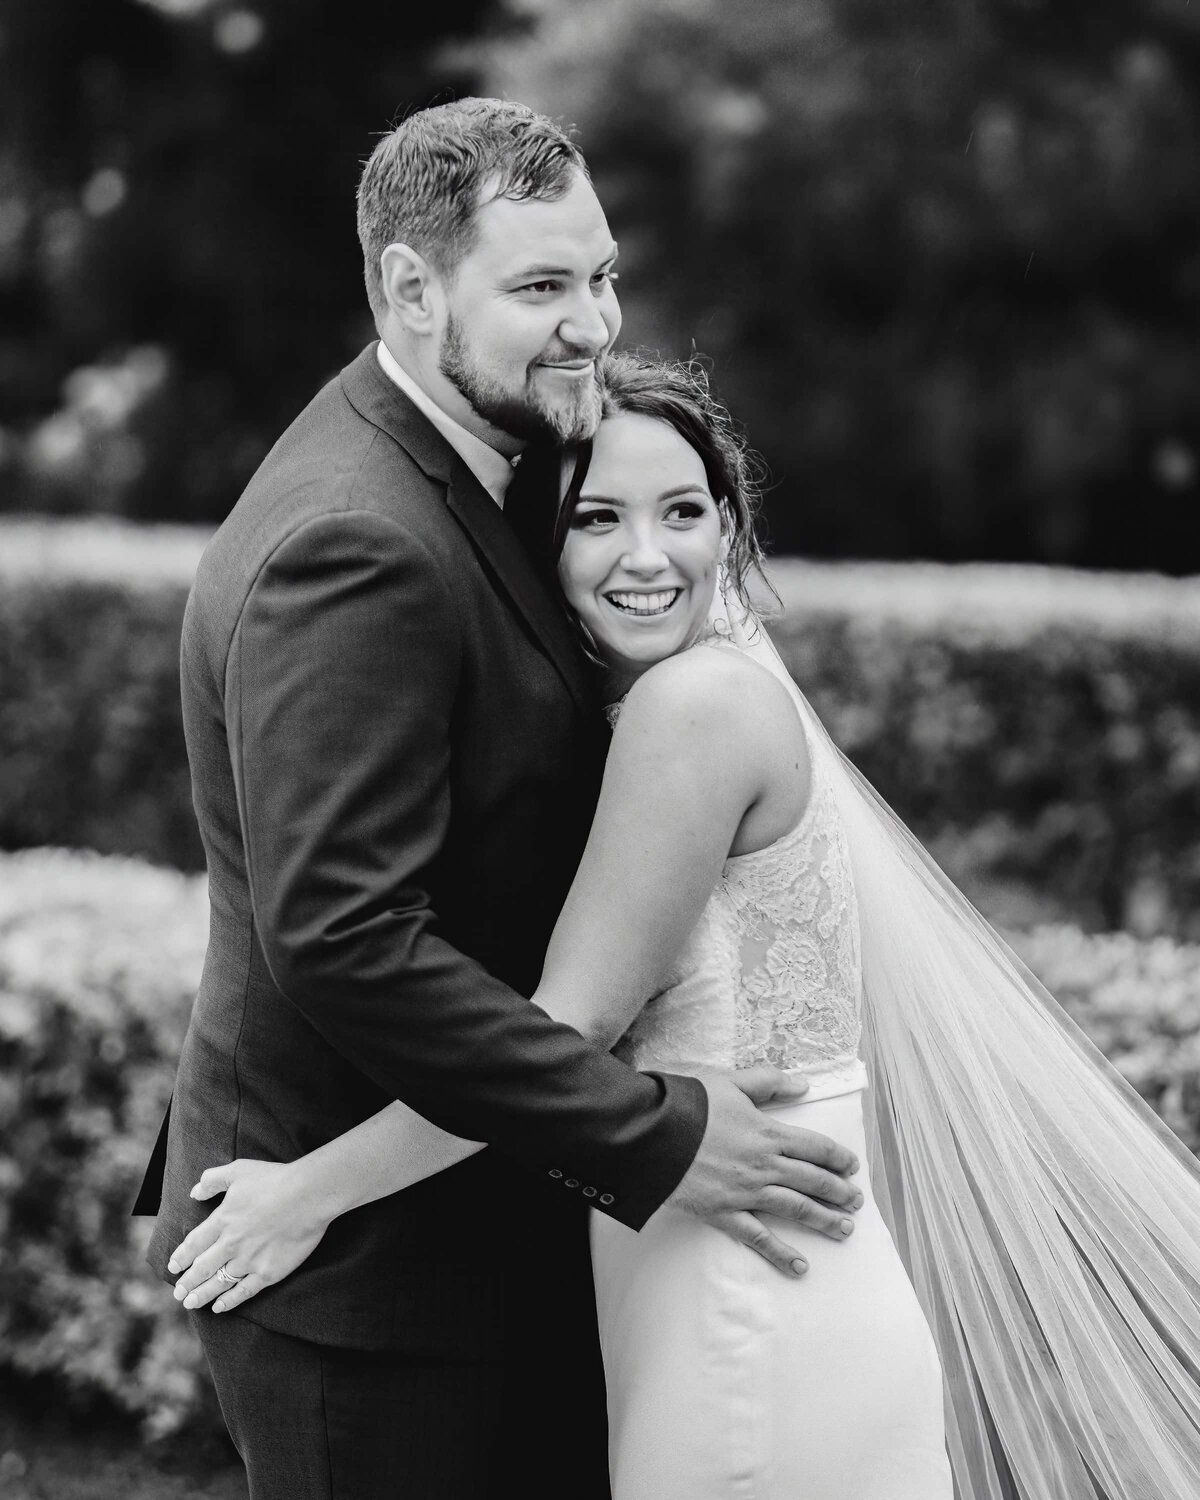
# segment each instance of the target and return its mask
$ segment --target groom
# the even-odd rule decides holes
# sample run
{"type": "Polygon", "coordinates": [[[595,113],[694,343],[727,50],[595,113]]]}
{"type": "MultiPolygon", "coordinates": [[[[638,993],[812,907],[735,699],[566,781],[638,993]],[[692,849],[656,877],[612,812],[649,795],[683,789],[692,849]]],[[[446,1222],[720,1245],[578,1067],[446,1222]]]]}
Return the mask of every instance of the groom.
{"type": "Polygon", "coordinates": [[[516,456],[530,438],[566,443],[589,436],[600,416],[595,363],[619,332],[612,238],[576,147],[551,122],[515,104],[471,99],[413,115],[376,147],[359,185],[359,222],[369,298],[381,336],[320,393],[276,444],[205,554],[188,606],[182,646],[183,704],[195,802],[209,867],[211,929],[205,971],[181,1058],[163,1167],[150,1168],[141,1207],[163,1200],[149,1259],[168,1280],[167,1256],[206,1212],[187,1195],[204,1168],[239,1156],[289,1161],[401,1098],[446,1130],[493,1147],[407,1191],[342,1216],[295,1275],[227,1314],[194,1313],[230,1431],[246,1463],[253,1500],[464,1500],[496,1494],[599,1496],[606,1494],[603,1407],[582,1208],[599,1208],[635,1230],[669,1197],[780,1261],[788,1254],[744,1210],[806,1214],[807,1136],[788,1148],[732,1082],[637,1074],[530,1004],[548,939],[586,839],[605,748],[588,678],[570,627],[502,512],[516,456]]]}

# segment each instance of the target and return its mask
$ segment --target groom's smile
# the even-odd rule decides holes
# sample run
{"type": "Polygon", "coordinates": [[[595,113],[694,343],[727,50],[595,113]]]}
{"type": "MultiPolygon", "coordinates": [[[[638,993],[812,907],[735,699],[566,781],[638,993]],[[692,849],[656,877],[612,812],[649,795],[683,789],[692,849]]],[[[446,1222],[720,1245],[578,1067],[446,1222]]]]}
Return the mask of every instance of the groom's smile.
{"type": "Polygon", "coordinates": [[[566,375],[580,376],[595,375],[595,357],[590,357],[576,361],[564,361],[560,362],[540,361],[538,367],[543,369],[560,372],[566,375]]]}

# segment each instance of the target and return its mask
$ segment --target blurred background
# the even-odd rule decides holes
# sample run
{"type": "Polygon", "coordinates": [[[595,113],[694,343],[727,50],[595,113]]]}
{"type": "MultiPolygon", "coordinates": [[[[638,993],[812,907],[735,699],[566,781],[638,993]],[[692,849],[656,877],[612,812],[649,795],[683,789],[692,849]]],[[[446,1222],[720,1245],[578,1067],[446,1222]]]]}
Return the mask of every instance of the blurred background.
{"type": "Polygon", "coordinates": [[[13,1499],[152,1500],[243,1494],[183,1319],[139,1262],[145,1230],[127,1212],[166,1097],[205,946],[205,897],[178,713],[178,624],[199,551],[277,435],[317,388],[372,338],[354,229],[354,184],[376,137],[407,111],[473,91],[516,97],[576,126],[620,246],[625,343],[700,355],[771,469],[768,510],[781,649],[837,738],[1146,1098],[1194,1148],[1200,1133],[1200,5],[1174,0],[454,0],[419,10],[358,0],[0,0],[0,1491],[13,1499]]]}
{"type": "Polygon", "coordinates": [[[376,136],[403,111],[465,91],[506,93],[577,125],[621,246],[627,341],[711,356],[720,387],[769,459],[779,487],[771,521],[779,548],[813,555],[1022,560],[1185,573],[1199,570],[1200,202],[1195,191],[1200,100],[1200,15],[1188,0],[459,0],[405,13],[379,0],[0,0],[0,501],[7,510],[107,513],[154,520],[219,521],[283,424],[370,337],[352,218],[356,175],[376,136]]]}

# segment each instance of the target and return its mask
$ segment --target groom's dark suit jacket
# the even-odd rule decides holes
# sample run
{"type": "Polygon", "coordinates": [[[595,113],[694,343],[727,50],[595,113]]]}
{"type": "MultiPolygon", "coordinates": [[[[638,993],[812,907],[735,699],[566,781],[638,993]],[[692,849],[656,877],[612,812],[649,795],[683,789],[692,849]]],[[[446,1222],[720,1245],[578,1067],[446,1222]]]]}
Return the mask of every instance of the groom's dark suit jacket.
{"type": "MultiPolygon", "coordinates": [[[[383,374],[372,345],[316,397],[274,447],[203,557],[186,615],[182,651],[183,706],[196,810],[208,860],[211,926],[205,970],[179,1065],[151,1263],[165,1278],[167,1254],[208,1210],[187,1196],[204,1167],[238,1157],[289,1160],[327,1141],[399,1097],[445,1128],[492,1148],[408,1191],[343,1215],[296,1274],[248,1302],[244,1317],[313,1342],[452,1358],[496,1357],[527,1318],[565,1314],[555,1288],[579,1287],[583,1205],[598,1207],[636,1229],[670,1193],[692,1159],[705,1125],[705,1095],[696,1080],[636,1074],[530,1004],[549,935],[580,855],[597,792],[605,736],[569,626],[501,511],[442,437],[383,374]],[[535,1288],[544,1291],[541,1313],[523,1305],[535,1288]]],[[[152,1209],[159,1181],[152,1166],[140,1206],[152,1209]]]]}

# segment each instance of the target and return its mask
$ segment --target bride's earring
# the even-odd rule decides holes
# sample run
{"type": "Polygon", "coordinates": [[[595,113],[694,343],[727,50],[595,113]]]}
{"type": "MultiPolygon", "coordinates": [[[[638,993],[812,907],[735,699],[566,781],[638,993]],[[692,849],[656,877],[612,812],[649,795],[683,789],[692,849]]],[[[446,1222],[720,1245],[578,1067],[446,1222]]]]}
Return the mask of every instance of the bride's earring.
{"type": "Polygon", "coordinates": [[[719,638],[730,639],[733,633],[729,617],[729,576],[723,554],[718,569],[716,593],[719,597],[719,606],[713,609],[709,621],[710,632],[719,638]]]}
{"type": "Polygon", "coordinates": [[[732,532],[729,525],[728,512],[723,508],[722,513],[722,536],[719,551],[719,587],[722,601],[727,614],[729,609],[729,590],[730,584],[729,557],[732,547],[732,532]]]}

